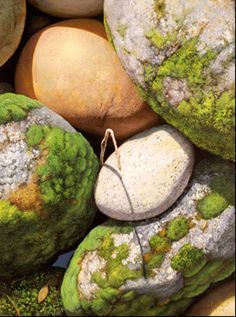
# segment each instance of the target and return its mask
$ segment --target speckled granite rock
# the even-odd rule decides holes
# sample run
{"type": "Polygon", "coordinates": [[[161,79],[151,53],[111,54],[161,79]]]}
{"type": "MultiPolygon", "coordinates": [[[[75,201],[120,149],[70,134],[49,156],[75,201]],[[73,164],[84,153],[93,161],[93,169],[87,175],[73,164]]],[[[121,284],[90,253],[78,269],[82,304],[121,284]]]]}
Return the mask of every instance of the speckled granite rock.
{"type": "Polygon", "coordinates": [[[194,297],[204,292],[211,284],[226,278],[234,271],[234,219],[235,215],[234,200],[234,166],[230,163],[218,160],[208,160],[200,162],[196,167],[192,181],[182,196],[168,212],[151,221],[139,223],[135,225],[110,221],[92,230],[78,248],[73,257],[64,277],[61,294],[64,306],[68,315],[87,316],[95,315],[102,316],[174,316],[178,314],[182,314],[192,301],[194,297]]]}
{"type": "Polygon", "coordinates": [[[100,171],[95,188],[95,199],[98,209],[110,217],[119,220],[141,220],[156,216],[167,210],[179,197],[183,192],[188,183],[191,175],[194,162],[194,153],[193,148],[189,141],[175,129],[168,125],[164,125],[159,127],[146,130],[134,136],[120,146],[119,150],[121,170],[118,169],[116,152],[109,157],[100,171]]]}
{"type": "Polygon", "coordinates": [[[235,82],[234,52],[235,48],[234,38],[235,28],[234,1],[230,0],[195,0],[191,1],[181,0],[174,1],[170,0],[105,0],[104,8],[106,19],[106,26],[108,35],[113,44],[124,67],[139,88],[144,98],[151,106],[157,112],[168,122],[180,130],[198,146],[227,159],[235,160],[234,142],[235,138],[234,130],[235,94],[234,90],[235,82]]]}
{"type": "Polygon", "coordinates": [[[57,114],[41,105],[36,101],[23,96],[9,93],[0,95],[0,278],[6,278],[23,274],[35,269],[49,260],[58,252],[72,245],[85,233],[92,220],[96,209],[92,198],[93,189],[98,169],[98,161],[88,142],[57,114]]]}
{"type": "Polygon", "coordinates": [[[21,39],[25,24],[26,12],[26,0],[0,0],[0,9],[1,7],[0,14],[0,67],[10,58],[17,48],[21,39]]]}
{"type": "Polygon", "coordinates": [[[47,269],[49,270],[40,271],[29,276],[24,277],[24,279],[11,281],[11,283],[1,283],[0,288],[0,316],[64,316],[64,311],[60,295],[60,288],[64,270],[56,269],[47,269]]]}

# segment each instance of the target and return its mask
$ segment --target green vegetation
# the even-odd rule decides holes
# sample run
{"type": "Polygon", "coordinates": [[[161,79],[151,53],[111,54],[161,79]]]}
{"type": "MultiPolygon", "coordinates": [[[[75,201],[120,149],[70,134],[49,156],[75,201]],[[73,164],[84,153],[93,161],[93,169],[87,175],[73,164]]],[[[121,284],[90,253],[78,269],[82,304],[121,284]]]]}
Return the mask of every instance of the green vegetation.
{"type": "Polygon", "coordinates": [[[40,103],[37,101],[26,97],[22,95],[19,95],[11,93],[7,93],[3,94],[0,94],[0,124],[4,124],[8,123],[12,121],[20,121],[24,119],[28,116],[28,113],[32,110],[40,107],[40,103]]]}
{"type": "Polygon", "coordinates": [[[189,230],[188,220],[184,217],[182,216],[180,216],[172,220],[168,223],[167,230],[167,236],[170,240],[174,241],[178,241],[179,240],[188,234],[189,230]]]}
{"type": "Polygon", "coordinates": [[[190,277],[195,274],[202,269],[205,264],[206,264],[207,260],[202,250],[190,245],[191,244],[185,244],[173,258],[172,257],[171,264],[172,268],[178,272],[180,272],[186,277],[190,277]]]}
{"type": "Polygon", "coordinates": [[[10,283],[1,283],[0,288],[0,315],[3,316],[64,316],[64,311],[60,295],[60,286],[63,275],[63,271],[57,270],[50,270],[37,273],[26,277],[22,280],[16,280],[10,283]],[[42,293],[41,300],[39,296],[40,290],[42,293]],[[41,290],[45,287],[45,291],[41,290]]]}
{"type": "MultiPolygon", "coordinates": [[[[234,86],[227,91],[219,92],[210,88],[214,86],[214,80],[207,71],[209,64],[217,57],[217,53],[211,50],[202,55],[197,51],[198,37],[179,43],[180,47],[159,66],[146,65],[144,77],[146,84],[146,88],[139,88],[144,99],[149,103],[153,110],[160,114],[165,120],[180,130],[198,146],[224,158],[234,160],[235,156],[234,146],[235,140],[234,128],[235,126],[235,99],[234,86]],[[171,105],[165,93],[165,81],[168,77],[173,79],[186,81],[188,89],[188,97],[182,100],[177,107],[171,105]]],[[[151,42],[159,49],[165,49],[172,45],[176,40],[176,36],[175,32],[162,36],[157,30],[153,30],[146,34],[151,42]]]]}

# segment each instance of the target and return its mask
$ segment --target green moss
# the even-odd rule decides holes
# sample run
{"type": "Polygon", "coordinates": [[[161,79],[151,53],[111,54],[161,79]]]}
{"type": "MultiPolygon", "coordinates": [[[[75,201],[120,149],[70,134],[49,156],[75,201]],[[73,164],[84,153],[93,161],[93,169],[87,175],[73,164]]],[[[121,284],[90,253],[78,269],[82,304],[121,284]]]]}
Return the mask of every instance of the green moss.
{"type": "Polygon", "coordinates": [[[216,217],[220,215],[229,205],[234,205],[235,195],[235,186],[234,181],[235,177],[233,168],[231,169],[229,168],[224,171],[217,170],[218,175],[213,177],[209,184],[210,188],[211,188],[212,192],[207,195],[200,200],[199,200],[197,204],[197,208],[201,214],[203,218],[207,219],[211,219],[216,217]]]}
{"type": "Polygon", "coordinates": [[[159,268],[163,262],[165,257],[165,255],[163,254],[154,254],[154,256],[153,254],[148,262],[147,261],[146,267],[148,270],[156,268],[159,268]]]}
{"type": "Polygon", "coordinates": [[[200,200],[197,205],[197,208],[200,212],[204,219],[211,219],[216,217],[220,215],[228,206],[229,205],[227,201],[224,197],[217,193],[213,193],[215,192],[209,194],[200,200]]]}
{"type": "Polygon", "coordinates": [[[209,185],[212,191],[215,192],[224,197],[225,201],[227,201],[228,205],[234,205],[235,203],[235,171],[232,167],[232,170],[225,174],[214,177],[211,181],[209,185]]]}
{"type": "MultiPolygon", "coordinates": [[[[205,54],[201,54],[197,51],[198,37],[182,42],[182,43],[175,53],[170,56],[158,67],[146,65],[144,77],[146,83],[146,87],[142,94],[144,98],[156,112],[160,114],[170,124],[179,129],[198,146],[224,158],[234,160],[235,156],[234,145],[235,147],[235,136],[234,132],[235,122],[235,98],[234,87],[222,92],[213,91],[214,84],[215,82],[207,70],[210,62],[216,58],[217,53],[211,50],[207,51],[205,54]],[[189,97],[181,101],[178,107],[173,107],[169,102],[165,92],[164,82],[167,77],[180,80],[186,80],[189,91],[189,97]]],[[[170,35],[174,38],[170,40],[156,31],[149,34],[150,41],[160,49],[168,47],[169,43],[175,39],[175,35],[170,35]]]]}
{"type": "Polygon", "coordinates": [[[122,260],[126,259],[129,255],[129,250],[130,248],[128,244],[124,243],[117,247],[114,246],[113,240],[108,233],[104,238],[100,249],[98,253],[101,257],[105,259],[107,264],[106,265],[105,271],[107,274],[106,280],[107,280],[110,287],[118,289],[120,287],[124,284],[126,280],[136,279],[142,275],[142,272],[134,270],[129,269],[128,265],[122,265],[122,260]],[[110,256],[114,255],[114,257],[110,256]]]}
{"type": "Polygon", "coordinates": [[[3,316],[50,316],[64,316],[64,311],[61,300],[59,291],[63,272],[59,270],[51,270],[48,271],[36,273],[22,280],[17,280],[10,283],[1,283],[0,288],[0,315],[3,316]],[[39,305],[37,298],[38,298],[38,294],[42,287],[46,286],[47,285],[49,289],[48,294],[44,300],[39,305]]]}
{"type": "Polygon", "coordinates": [[[178,35],[177,31],[173,31],[168,33],[164,36],[159,32],[156,30],[151,30],[153,31],[149,31],[146,35],[149,40],[159,49],[163,49],[168,47],[172,45],[173,43],[177,41],[177,35],[178,35]]]}
{"type": "Polygon", "coordinates": [[[169,251],[171,247],[171,245],[170,240],[157,234],[157,235],[152,236],[149,242],[151,249],[157,253],[165,253],[169,251]]]}
{"type": "Polygon", "coordinates": [[[204,264],[205,265],[206,261],[206,258],[202,250],[190,245],[191,244],[185,244],[172,259],[171,262],[171,267],[178,272],[182,272],[184,275],[190,277],[190,271],[191,273],[194,268],[194,272],[196,275],[196,267],[200,267],[200,270],[204,264]]]}
{"type": "MultiPolygon", "coordinates": [[[[48,126],[40,125],[32,125],[26,133],[26,139],[29,146],[34,147],[39,147],[40,151],[46,153],[46,161],[44,164],[40,164],[37,168],[37,172],[40,182],[40,189],[45,206],[48,208],[55,206],[66,200],[71,200],[76,199],[81,187],[82,183],[78,182],[78,175],[82,176],[83,174],[89,176],[92,171],[90,167],[86,165],[86,161],[84,158],[89,148],[87,141],[78,133],[70,133],[57,128],[49,128],[48,126]]],[[[95,156],[92,159],[94,160],[95,156]]]]}
{"type": "Polygon", "coordinates": [[[5,124],[12,121],[20,121],[24,119],[28,116],[28,114],[30,111],[40,107],[40,103],[35,100],[33,100],[22,95],[12,94],[14,93],[6,93],[4,94],[0,94],[0,124],[5,124]]]}
{"type": "Polygon", "coordinates": [[[188,234],[189,230],[189,227],[188,222],[186,218],[182,216],[180,216],[172,220],[168,223],[167,230],[167,236],[170,240],[174,241],[178,241],[179,240],[188,234]]]}
{"type": "MultiPolygon", "coordinates": [[[[80,133],[70,133],[57,128],[51,128],[46,126],[32,125],[26,133],[26,140],[31,151],[36,148],[40,150],[40,156],[37,167],[36,165],[34,178],[36,178],[35,186],[39,189],[41,208],[40,212],[33,208],[21,209],[19,204],[13,204],[13,200],[0,200],[0,237],[2,242],[2,246],[0,252],[0,264],[1,268],[0,276],[7,279],[17,274],[22,275],[44,264],[58,252],[67,248],[73,244],[85,233],[91,222],[95,214],[96,209],[92,196],[93,189],[98,171],[99,164],[93,150],[80,133]],[[25,252],[27,245],[27,252],[25,252]]],[[[32,198],[27,196],[22,197],[22,201],[28,199],[32,198]]],[[[21,199],[20,195],[17,196],[15,191],[15,198],[21,199]]],[[[25,206],[31,205],[24,201],[25,206]]]]}

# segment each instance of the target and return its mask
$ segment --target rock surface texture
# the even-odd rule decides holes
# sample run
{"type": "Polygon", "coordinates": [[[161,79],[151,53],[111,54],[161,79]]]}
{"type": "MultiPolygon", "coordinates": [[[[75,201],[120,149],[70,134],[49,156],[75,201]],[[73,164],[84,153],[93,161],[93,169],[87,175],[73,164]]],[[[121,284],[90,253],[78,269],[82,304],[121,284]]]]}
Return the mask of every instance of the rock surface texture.
{"type": "Polygon", "coordinates": [[[119,220],[141,220],[156,216],[165,211],[175,202],[183,192],[188,183],[191,175],[194,162],[194,154],[192,146],[188,140],[175,129],[166,125],[150,129],[136,135],[124,143],[119,148],[121,170],[119,170],[117,163],[117,157],[115,152],[108,158],[101,170],[98,177],[95,189],[95,199],[98,209],[110,217],[119,220]]]}
{"type": "Polygon", "coordinates": [[[19,44],[24,28],[26,15],[26,0],[0,0],[0,9],[1,7],[0,14],[0,67],[10,58],[17,48],[19,44]]]}
{"type": "Polygon", "coordinates": [[[43,264],[53,257],[57,252],[61,251],[75,243],[86,231],[92,220],[95,213],[95,208],[92,195],[98,168],[98,161],[91,147],[84,137],[73,129],[66,121],[49,109],[43,107],[36,101],[23,96],[9,93],[0,95],[0,278],[6,278],[27,273],[43,264]]]}
{"type": "Polygon", "coordinates": [[[68,18],[83,17],[98,16],[96,15],[102,14],[103,8],[103,0],[47,0],[29,0],[30,3],[43,12],[44,12],[53,16],[60,17],[68,18]]]}
{"type": "Polygon", "coordinates": [[[63,303],[67,314],[81,316],[89,315],[106,316],[174,316],[183,313],[195,297],[201,294],[212,284],[228,277],[234,270],[234,219],[235,215],[234,200],[234,165],[214,159],[200,162],[196,168],[191,182],[183,195],[170,210],[160,217],[148,222],[133,224],[110,221],[92,230],[76,251],[65,274],[61,290],[63,303]]]}
{"type": "Polygon", "coordinates": [[[57,269],[51,269],[49,270],[41,271],[28,276],[21,280],[15,280],[10,283],[1,283],[0,290],[0,316],[64,316],[64,311],[60,295],[60,287],[64,271],[57,269]]]}
{"type": "Polygon", "coordinates": [[[81,131],[92,134],[94,140],[102,138],[107,128],[111,128],[114,132],[117,139],[125,139],[139,132],[156,125],[159,123],[159,117],[141,98],[135,86],[123,68],[114,50],[108,41],[103,24],[95,19],[72,19],[56,23],[44,28],[32,36],[23,50],[17,64],[15,76],[15,82],[16,92],[38,100],[62,116],[75,127],[81,131]]]}
{"type": "Polygon", "coordinates": [[[144,98],[151,106],[157,112],[168,122],[180,130],[198,146],[224,158],[235,160],[234,144],[235,136],[234,132],[235,94],[234,90],[235,82],[234,52],[235,48],[234,37],[235,29],[234,0],[195,0],[191,1],[181,0],[174,1],[170,0],[105,0],[104,8],[106,19],[106,25],[107,33],[114,46],[123,65],[140,90],[144,98]]]}

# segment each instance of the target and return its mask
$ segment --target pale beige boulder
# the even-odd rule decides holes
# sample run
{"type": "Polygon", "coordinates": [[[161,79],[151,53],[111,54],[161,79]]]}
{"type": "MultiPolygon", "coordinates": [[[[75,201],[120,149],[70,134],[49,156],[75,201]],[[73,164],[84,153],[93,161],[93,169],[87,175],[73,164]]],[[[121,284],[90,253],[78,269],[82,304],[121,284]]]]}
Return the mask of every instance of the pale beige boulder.
{"type": "Polygon", "coordinates": [[[230,280],[232,281],[227,281],[219,285],[215,288],[210,291],[200,300],[193,305],[186,315],[187,316],[235,316],[235,284],[234,280],[230,280]]]}
{"type": "Polygon", "coordinates": [[[95,198],[96,204],[99,210],[108,216],[115,219],[126,221],[131,221],[147,219],[158,215],[164,212],[173,205],[183,192],[187,185],[191,175],[194,162],[194,154],[192,145],[185,137],[172,127],[167,125],[161,125],[161,126],[146,130],[130,138],[119,147],[118,151],[120,159],[120,164],[118,164],[117,155],[115,152],[108,158],[100,171],[95,188],[95,198]]]}
{"type": "Polygon", "coordinates": [[[159,122],[159,118],[143,101],[134,85],[124,70],[114,50],[107,39],[103,24],[95,20],[89,19],[74,19],[54,24],[41,30],[32,36],[23,50],[16,69],[15,84],[17,92],[38,100],[61,115],[77,128],[101,138],[107,128],[113,129],[117,139],[123,139],[155,125],[159,122]]]}
{"type": "Polygon", "coordinates": [[[96,16],[102,14],[103,8],[103,0],[48,0],[28,0],[31,4],[43,12],[44,12],[53,16],[69,18],[80,17],[87,17],[96,16]]]}

